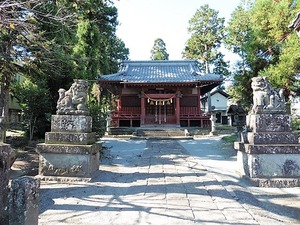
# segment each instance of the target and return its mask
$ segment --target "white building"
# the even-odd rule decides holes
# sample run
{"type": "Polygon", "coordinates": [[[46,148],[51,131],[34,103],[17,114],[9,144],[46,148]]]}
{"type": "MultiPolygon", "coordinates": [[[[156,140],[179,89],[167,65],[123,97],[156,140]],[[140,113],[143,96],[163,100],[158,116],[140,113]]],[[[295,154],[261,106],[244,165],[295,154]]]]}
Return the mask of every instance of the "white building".
{"type": "Polygon", "coordinates": [[[227,113],[228,105],[229,100],[228,99],[229,95],[223,90],[219,87],[216,87],[206,94],[201,98],[201,108],[203,109],[205,113],[214,113],[216,117],[216,123],[219,124],[228,124],[228,117],[227,113]]]}

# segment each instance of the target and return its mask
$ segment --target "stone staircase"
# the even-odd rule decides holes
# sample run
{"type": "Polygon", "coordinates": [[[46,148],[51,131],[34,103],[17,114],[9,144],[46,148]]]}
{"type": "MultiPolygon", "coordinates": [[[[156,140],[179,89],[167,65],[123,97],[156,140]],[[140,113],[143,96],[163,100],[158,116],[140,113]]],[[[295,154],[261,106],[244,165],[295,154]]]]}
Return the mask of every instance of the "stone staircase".
{"type": "Polygon", "coordinates": [[[136,136],[141,137],[154,137],[152,138],[159,137],[184,137],[189,136],[187,133],[187,136],[184,129],[177,128],[169,129],[171,128],[159,129],[144,129],[140,128],[142,129],[137,129],[136,136]]]}
{"type": "MultiPolygon", "coordinates": [[[[193,137],[209,135],[210,133],[210,128],[191,127],[187,128],[181,127],[145,127],[127,128],[123,127],[125,128],[111,128],[110,132],[106,134],[107,136],[120,137],[125,137],[150,138],[191,138],[193,137]]],[[[216,134],[218,135],[227,134],[231,134],[237,131],[235,127],[223,126],[217,126],[216,129],[216,134]]]]}

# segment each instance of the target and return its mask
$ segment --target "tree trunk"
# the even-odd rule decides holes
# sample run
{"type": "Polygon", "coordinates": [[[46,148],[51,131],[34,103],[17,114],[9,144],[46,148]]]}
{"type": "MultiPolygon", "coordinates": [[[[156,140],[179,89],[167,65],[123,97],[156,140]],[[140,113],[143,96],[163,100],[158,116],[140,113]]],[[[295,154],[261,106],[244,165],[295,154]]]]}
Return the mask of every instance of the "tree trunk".
{"type": "Polygon", "coordinates": [[[205,61],[206,73],[209,74],[210,72],[209,68],[209,64],[208,61],[205,61]]]}
{"type": "Polygon", "coordinates": [[[33,116],[32,116],[29,122],[29,140],[32,141],[33,139],[35,128],[36,121],[37,117],[33,116]]]}
{"type": "Polygon", "coordinates": [[[205,49],[205,61],[206,73],[209,74],[210,72],[208,58],[208,48],[206,44],[204,45],[205,49]]]}
{"type": "Polygon", "coordinates": [[[0,97],[0,142],[5,142],[6,138],[6,131],[8,127],[8,123],[9,105],[9,82],[6,76],[4,75],[3,74],[1,78],[0,97]]]}

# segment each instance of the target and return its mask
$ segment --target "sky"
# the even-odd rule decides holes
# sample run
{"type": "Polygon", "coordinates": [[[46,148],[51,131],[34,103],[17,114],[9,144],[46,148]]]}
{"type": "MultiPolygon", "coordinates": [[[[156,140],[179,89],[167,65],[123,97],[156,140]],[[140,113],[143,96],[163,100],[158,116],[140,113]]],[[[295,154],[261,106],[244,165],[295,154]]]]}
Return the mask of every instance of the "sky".
{"type": "MultiPolygon", "coordinates": [[[[154,44],[155,39],[160,38],[165,42],[167,51],[169,55],[169,60],[178,60],[182,59],[182,52],[190,35],[187,30],[189,25],[189,21],[200,7],[205,4],[208,4],[210,8],[219,11],[219,17],[224,17],[226,24],[228,22],[234,9],[238,6],[241,0],[117,0],[113,2],[118,9],[118,17],[119,25],[117,28],[117,36],[123,40],[130,52],[129,59],[132,60],[150,60],[151,53],[150,52],[154,44]]],[[[230,60],[231,62],[237,59],[238,57],[223,48],[221,50],[225,56],[226,61],[230,60]]]]}

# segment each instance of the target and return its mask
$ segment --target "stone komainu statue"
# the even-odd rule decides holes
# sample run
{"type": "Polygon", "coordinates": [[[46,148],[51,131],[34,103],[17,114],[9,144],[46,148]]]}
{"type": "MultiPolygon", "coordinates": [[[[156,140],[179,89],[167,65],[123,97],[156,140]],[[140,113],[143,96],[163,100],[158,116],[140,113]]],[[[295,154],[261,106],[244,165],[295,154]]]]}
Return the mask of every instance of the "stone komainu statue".
{"type": "Polygon", "coordinates": [[[59,98],[57,102],[57,114],[60,115],[88,115],[89,111],[86,105],[88,84],[86,80],[81,80],[75,79],[69,90],[62,89],[62,88],[58,90],[59,94],[59,98]]]}
{"type": "Polygon", "coordinates": [[[267,113],[272,113],[270,114],[279,113],[286,113],[285,97],[284,97],[283,93],[283,89],[274,89],[270,84],[266,77],[256,77],[252,78],[252,84],[251,86],[253,90],[253,102],[252,113],[256,114],[267,113]]]}

